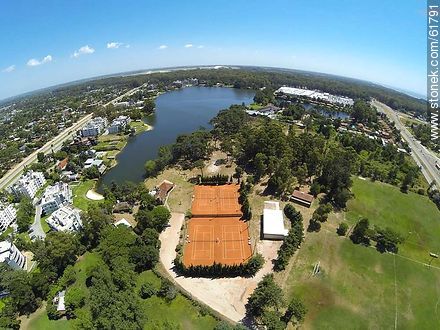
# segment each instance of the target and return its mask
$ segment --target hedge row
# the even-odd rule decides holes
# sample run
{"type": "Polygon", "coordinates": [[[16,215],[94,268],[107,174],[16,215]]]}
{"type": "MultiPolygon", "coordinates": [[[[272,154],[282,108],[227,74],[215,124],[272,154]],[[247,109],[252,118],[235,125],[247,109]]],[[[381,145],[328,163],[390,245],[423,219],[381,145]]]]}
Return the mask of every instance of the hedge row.
{"type": "Polygon", "coordinates": [[[250,277],[254,276],[262,267],[264,263],[264,259],[261,254],[256,254],[249,259],[246,263],[233,265],[226,265],[219,263],[215,263],[212,265],[204,266],[206,265],[197,265],[185,266],[179,256],[174,260],[175,267],[178,273],[186,276],[197,277],[207,277],[211,278],[230,277],[235,277],[239,276],[250,277]]]}

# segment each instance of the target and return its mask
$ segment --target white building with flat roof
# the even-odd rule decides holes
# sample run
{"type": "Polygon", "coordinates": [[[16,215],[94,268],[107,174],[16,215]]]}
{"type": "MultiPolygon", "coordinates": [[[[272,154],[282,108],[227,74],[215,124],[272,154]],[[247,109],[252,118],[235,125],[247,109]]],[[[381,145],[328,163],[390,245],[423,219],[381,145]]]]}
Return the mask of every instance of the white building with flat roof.
{"type": "Polygon", "coordinates": [[[12,192],[18,196],[22,195],[28,197],[32,199],[40,188],[43,187],[46,182],[43,172],[35,172],[31,170],[21,176],[19,180],[11,187],[12,192]]]}
{"type": "Polygon", "coordinates": [[[332,95],[332,94],[315,90],[311,90],[307,89],[290,87],[283,86],[278,89],[274,94],[283,94],[293,96],[301,97],[328,102],[334,104],[338,104],[344,106],[351,106],[354,104],[354,100],[348,97],[332,95]]]}
{"type": "Polygon", "coordinates": [[[130,117],[122,115],[115,119],[114,119],[108,129],[108,132],[111,134],[116,134],[124,130],[126,127],[131,121],[130,117]]]}
{"type": "Polygon", "coordinates": [[[72,202],[72,191],[70,187],[67,183],[59,182],[55,184],[46,188],[46,189],[41,200],[41,205],[43,213],[47,215],[53,212],[63,205],[67,204],[72,202]]]}
{"type": "Polygon", "coordinates": [[[83,137],[96,136],[102,133],[107,126],[108,123],[106,118],[98,117],[96,117],[92,119],[81,129],[81,136],[83,137]]]}
{"type": "Polygon", "coordinates": [[[283,212],[279,206],[279,202],[271,201],[264,201],[263,220],[263,239],[279,240],[283,240],[288,234],[288,230],[285,228],[284,223],[283,212]]]}
{"type": "Polygon", "coordinates": [[[82,227],[82,223],[79,210],[75,208],[71,205],[63,205],[57,210],[52,213],[46,221],[53,230],[60,231],[66,231],[70,232],[77,231],[82,227]]]}
{"type": "Polygon", "coordinates": [[[11,224],[15,222],[16,218],[16,210],[12,204],[6,205],[0,203],[0,234],[4,232],[11,224]]]}
{"type": "Polygon", "coordinates": [[[11,268],[16,269],[26,269],[26,258],[18,249],[14,244],[8,241],[1,241],[0,244],[0,262],[8,264],[11,268]]]}

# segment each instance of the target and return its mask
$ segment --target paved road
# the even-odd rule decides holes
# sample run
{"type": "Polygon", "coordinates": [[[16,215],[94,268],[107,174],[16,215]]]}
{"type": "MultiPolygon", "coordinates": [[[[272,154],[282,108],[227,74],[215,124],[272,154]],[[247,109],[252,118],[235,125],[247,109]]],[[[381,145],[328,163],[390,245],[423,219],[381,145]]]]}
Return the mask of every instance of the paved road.
{"type": "Polygon", "coordinates": [[[36,205],[34,221],[32,225],[31,226],[31,231],[30,236],[33,240],[34,236],[37,239],[44,239],[46,235],[41,225],[41,219],[42,209],[40,204],[36,205]]]}
{"type": "Polygon", "coordinates": [[[88,114],[82,118],[72,126],[66,129],[50,141],[45,144],[45,145],[28,156],[6,173],[0,180],[0,190],[5,188],[9,185],[13,183],[23,171],[24,167],[25,167],[36,161],[38,153],[42,152],[44,153],[48,153],[52,150],[57,151],[61,148],[63,143],[67,140],[72,138],[75,134],[75,132],[81,128],[92,118],[93,114],[88,114]]]}
{"type": "Polygon", "coordinates": [[[378,110],[380,112],[384,113],[395,123],[396,127],[400,130],[402,137],[408,144],[412,150],[411,154],[415,161],[421,168],[423,174],[428,182],[429,183],[435,180],[438,189],[440,185],[440,172],[435,165],[437,161],[440,165],[440,159],[431,152],[424,147],[419,141],[415,139],[409,131],[400,120],[398,113],[391,108],[384,104],[377,101],[378,100],[373,100],[372,103],[378,110]]]}

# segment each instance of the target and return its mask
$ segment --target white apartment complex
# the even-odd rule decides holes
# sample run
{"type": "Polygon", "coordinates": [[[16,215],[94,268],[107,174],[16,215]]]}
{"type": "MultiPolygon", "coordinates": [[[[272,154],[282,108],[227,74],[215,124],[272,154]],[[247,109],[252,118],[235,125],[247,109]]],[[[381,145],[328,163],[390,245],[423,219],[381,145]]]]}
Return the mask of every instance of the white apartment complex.
{"type": "Polygon", "coordinates": [[[26,269],[26,258],[18,249],[14,244],[8,241],[1,241],[0,244],[0,262],[8,264],[11,268],[16,269],[26,269]]]}
{"type": "Polygon", "coordinates": [[[82,223],[79,210],[75,208],[71,205],[64,205],[52,213],[46,221],[53,230],[60,231],[66,231],[70,232],[77,231],[82,227],[82,223]]]}
{"type": "Polygon", "coordinates": [[[72,202],[72,191],[70,187],[67,183],[62,182],[58,182],[52,186],[47,187],[41,200],[41,205],[43,213],[47,215],[53,212],[63,205],[72,202]]]}
{"type": "Polygon", "coordinates": [[[106,118],[99,117],[95,117],[84,126],[81,131],[81,136],[86,137],[92,136],[96,136],[102,133],[105,128],[106,128],[108,123],[106,118]]]}
{"type": "Polygon", "coordinates": [[[108,129],[108,132],[111,134],[116,134],[125,129],[127,125],[131,122],[131,120],[129,116],[124,116],[122,115],[115,119],[114,119],[108,129]]]}
{"type": "Polygon", "coordinates": [[[12,192],[18,196],[22,195],[33,199],[37,191],[42,187],[43,187],[46,182],[43,172],[35,172],[31,170],[21,176],[19,180],[11,187],[12,192]]]}
{"type": "Polygon", "coordinates": [[[16,210],[12,204],[7,205],[7,206],[0,203],[0,233],[4,232],[16,219],[16,210]]]}

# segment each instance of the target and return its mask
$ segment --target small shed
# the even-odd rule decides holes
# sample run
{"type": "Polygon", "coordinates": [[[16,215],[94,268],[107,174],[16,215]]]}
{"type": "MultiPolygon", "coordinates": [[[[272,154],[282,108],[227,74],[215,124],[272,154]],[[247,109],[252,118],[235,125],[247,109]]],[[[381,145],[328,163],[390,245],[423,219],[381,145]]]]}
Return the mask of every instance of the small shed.
{"type": "Polygon", "coordinates": [[[310,207],[314,199],[313,195],[306,193],[303,192],[295,189],[290,198],[293,201],[301,205],[308,207],[310,207]]]}
{"type": "Polygon", "coordinates": [[[155,196],[156,200],[162,204],[164,204],[169,193],[174,187],[174,184],[171,182],[167,180],[165,180],[154,190],[156,191],[155,196]]]}

